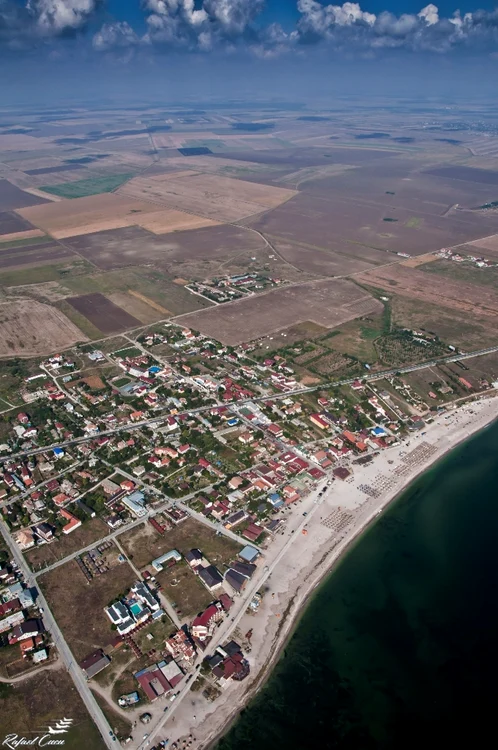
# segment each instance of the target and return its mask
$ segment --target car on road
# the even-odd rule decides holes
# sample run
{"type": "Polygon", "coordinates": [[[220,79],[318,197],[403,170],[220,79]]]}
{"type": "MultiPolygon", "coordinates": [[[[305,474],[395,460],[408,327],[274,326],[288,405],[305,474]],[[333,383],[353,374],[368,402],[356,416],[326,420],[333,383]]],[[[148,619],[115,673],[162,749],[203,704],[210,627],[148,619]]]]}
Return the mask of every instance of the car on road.
{"type": "Polygon", "coordinates": [[[307,512],[303,512],[303,514],[302,514],[304,517],[308,515],[308,513],[307,512]]]}

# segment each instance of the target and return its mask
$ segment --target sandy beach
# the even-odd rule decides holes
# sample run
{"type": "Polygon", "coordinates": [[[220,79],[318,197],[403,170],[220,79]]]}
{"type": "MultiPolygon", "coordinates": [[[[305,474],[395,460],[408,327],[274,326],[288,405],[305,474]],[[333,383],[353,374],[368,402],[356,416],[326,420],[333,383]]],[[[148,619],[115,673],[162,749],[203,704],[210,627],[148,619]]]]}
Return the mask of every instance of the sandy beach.
{"type": "Polygon", "coordinates": [[[422,432],[414,433],[398,444],[377,454],[369,464],[352,464],[355,473],[345,481],[335,480],[320,498],[317,493],[325,483],[283,513],[287,522],[268,547],[250,587],[250,594],[264,590],[264,598],[256,614],[246,612],[246,603],[236,602],[228,619],[221,624],[206,653],[211,654],[217,646],[232,637],[247,648],[244,634],[252,630],[248,659],[252,673],[244,682],[231,684],[214,702],[208,702],[201,693],[189,691],[189,684],[185,687],[177,703],[172,704],[166,716],[161,717],[148,736],[147,745],[168,737],[170,743],[183,742],[192,734],[190,747],[197,749],[212,746],[264,682],[304,608],[306,600],[344,554],[348,548],[389,504],[393,502],[415,478],[457,445],[498,418],[498,398],[489,397],[465,404],[454,410],[438,415],[422,432]]]}

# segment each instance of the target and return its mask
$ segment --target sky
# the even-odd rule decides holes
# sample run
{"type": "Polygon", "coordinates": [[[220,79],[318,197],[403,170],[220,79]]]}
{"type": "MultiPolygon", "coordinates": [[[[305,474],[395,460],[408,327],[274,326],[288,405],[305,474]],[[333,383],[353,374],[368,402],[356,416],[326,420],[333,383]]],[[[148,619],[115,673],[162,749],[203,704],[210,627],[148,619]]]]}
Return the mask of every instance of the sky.
{"type": "Polygon", "coordinates": [[[4,86],[4,100],[108,97],[133,100],[163,98],[192,100],[234,98],[253,100],[303,100],[323,103],[333,94],[486,97],[495,94],[498,65],[498,0],[443,0],[436,4],[410,0],[366,0],[336,4],[327,0],[0,0],[0,72],[4,86]]]}

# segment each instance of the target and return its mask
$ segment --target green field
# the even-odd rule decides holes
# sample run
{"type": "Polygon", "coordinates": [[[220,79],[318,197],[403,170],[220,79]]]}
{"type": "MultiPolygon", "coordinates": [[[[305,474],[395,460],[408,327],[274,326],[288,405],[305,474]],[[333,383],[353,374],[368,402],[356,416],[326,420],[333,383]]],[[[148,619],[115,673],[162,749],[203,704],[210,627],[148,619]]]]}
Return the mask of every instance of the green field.
{"type": "Polygon", "coordinates": [[[36,245],[41,243],[45,243],[52,239],[46,235],[41,236],[21,239],[11,241],[13,240],[4,240],[3,242],[0,235],[0,248],[6,247],[11,248],[27,246],[32,245],[36,245]]]}
{"type": "Polygon", "coordinates": [[[411,217],[406,221],[405,226],[408,228],[419,228],[422,223],[423,223],[423,219],[418,217],[411,217]]]}
{"type": "Polygon", "coordinates": [[[118,174],[105,177],[99,177],[72,182],[58,184],[53,186],[45,186],[40,189],[44,191],[58,196],[64,198],[79,198],[97,194],[111,192],[133,177],[135,173],[126,173],[124,174],[118,174]]]}

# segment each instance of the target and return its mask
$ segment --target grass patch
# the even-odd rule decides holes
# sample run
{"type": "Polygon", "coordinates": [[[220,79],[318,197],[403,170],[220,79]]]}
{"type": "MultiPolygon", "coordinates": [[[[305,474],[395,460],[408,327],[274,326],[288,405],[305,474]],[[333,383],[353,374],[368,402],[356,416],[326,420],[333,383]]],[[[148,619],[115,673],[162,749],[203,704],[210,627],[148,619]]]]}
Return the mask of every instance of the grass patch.
{"type": "Polygon", "coordinates": [[[98,194],[111,192],[133,177],[135,173],[124,173],[103,177],[99,177],[49,186],[45,186],[39,189],[63,198],[74,199],[98,194]]]}
{"type": "Polygon", "coordinates": [[[186,563],[179,563],[156,574],[157,579],[163,588],[163,592],[167,598],[177,609],[181,619],[190,619],[206,608],[216,596],[207,589],[186,563]]]}
{"type": "Polygon", "coordinates": [[[130,736],[132,728],[132,723],[124,718],[113,709],[101,695],[94,692],[94,696],[112,729],[119,740],[124,740],[130,736]]]}
{"type": "Polygon", "coordinates": [[[64,262],[58,264],[25,266],[14,270],[4,270],[0,269],[0,285],[6,287],[22,286],[41,283],[65,280],[69,275],[74,276],[81,275],[87,273],[92,267],[87,261],[77,259],[64,262]]]}
{"type": "Polygon", "coordinates": [[[0,734],[3,738],[8,734],[15,733],[21,736],[33,736],[39,733],[39,729],[65,716],[73,719],[73,725],[67,734],[63,735],[66,747],[72,750],[105,750],[105,744],[87,712],[71,679],[64,669],[41,672],[13,686],[2,684],[0,693],[2,708],[0,715],[0,734]]]}
{"type": "Polygon", "coordinates": [[[498,290],[498,267],[480,268],[471,263],[457,263],[452,261],[441,259],[418,266],[417,270],[421,270],[428,273],[433,273],[453,279],[457,281],[468,282],[481,285],[490,286],[498,290]]]}

